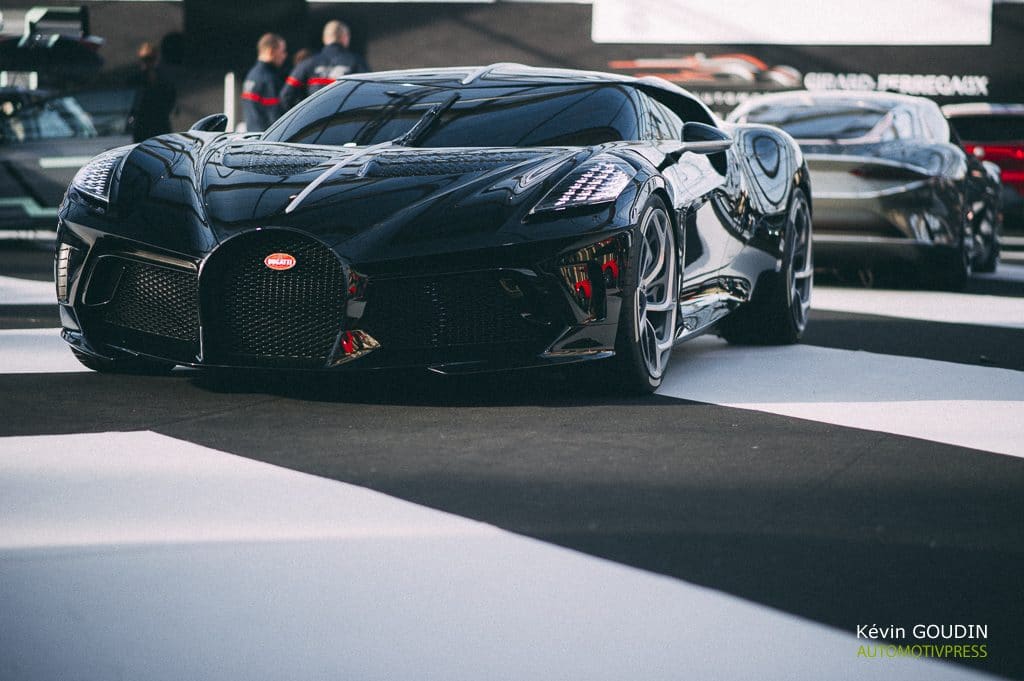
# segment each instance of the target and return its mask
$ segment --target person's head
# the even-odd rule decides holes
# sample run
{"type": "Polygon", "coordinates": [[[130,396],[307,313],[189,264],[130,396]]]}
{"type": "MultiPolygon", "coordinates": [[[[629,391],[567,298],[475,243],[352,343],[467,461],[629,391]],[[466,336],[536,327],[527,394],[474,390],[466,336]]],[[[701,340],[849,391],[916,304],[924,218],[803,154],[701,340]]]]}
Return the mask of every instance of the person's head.
{"type": "Polygon", "coordinates": [[[323,30],[323,45],[339,44],[344,47],[348,47],[350,39],[350,34],[349,27],[343,22],[337,20],[333,20],[326,23],[323,30]]]}
{"type": "Polygon", "coordinates": [[[147,68],[155,66],[158,58],[158,51],[155,45],[149,42],[144,42],[139,47],[137,51],[137,56],[143,66],[147,68]]]}
{"type": "Polygon", "coordinates": [[[307,48],[301,48],[297,51],[296,51],[293,57],[293,65],[296,66],[302,62],[312,57],[313,55],[312,51],[307,48]]]}
{"type": "Polygon", "coordinates": [[[286,41],[280,36],[274,33],[265,33],[259,40],[257,44],[258,57],[259,61],[271,63],[276,67],[282,66],[287,58],[287,48],[286,41]]]}

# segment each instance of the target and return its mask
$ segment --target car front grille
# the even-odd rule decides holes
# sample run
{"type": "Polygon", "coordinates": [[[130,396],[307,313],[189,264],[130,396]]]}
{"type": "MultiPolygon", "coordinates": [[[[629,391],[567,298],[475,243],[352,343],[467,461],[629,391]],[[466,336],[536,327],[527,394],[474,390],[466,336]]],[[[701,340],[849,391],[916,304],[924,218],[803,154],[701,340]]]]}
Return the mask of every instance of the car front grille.
{"type": "Polygon", "coordinates": [[[307,369],[324,368],[334,359],[340,332],[347,328],[367,332],[380,346],[373,354],[382,365],[407,365],[476,359],[513,353],[532,355],[543,351],[558,330],[547,319],[543,296],[515,273],[501,270],[408,277],[368,277],[355,298],[363,312],[357,319],[347,319],[349,272],[331,249],[310,236],[289,230],[265,229],[241,235],[222,244],[204,263],[201,273],[113,255],[101,256],[86,294],[86,308],[97,312],[96,338],[114,346],[188,363],[234,366],[307,369]],[[273,270],[265,262],[271,254],[286,254],[295,259],[293,268],[273,270]]]}
{"type": "Polygon", "coordinates": [[[476,272],[444,276],[371,280],[368,286],[365,313],[357,325],[376,339],[385,350],[434,350],[464,348],[471,346],[496,346],[537,342],[545,332],[542,328],[524,319],[523,294],[512,281],[496,272],[476,272]]]}
{"type": "Polygon", "coordinates": [[[105,258],[93,279],[98,281],[102,277],[118,276],[112,299],[103,309],[103,321],[112,326],[186,342],[197,343],[199,334],[197,280],[196,273],[123,258],[105,258]]]}
{"type": "Polygon", "coordinates": [[[287,230],[262,230],[234,238],[220,247],[205,264],[202,277],[204,334],[204,359],[211,363],[299,368],[324,366],[344,324],[346,304],[346,275],[342,265],[331,250],[314,239],[287,230]],[[295,258],[295,266],[286,270],[273,270],[264,263],[266,257],[275,253],[285,253],[295,258]]]}

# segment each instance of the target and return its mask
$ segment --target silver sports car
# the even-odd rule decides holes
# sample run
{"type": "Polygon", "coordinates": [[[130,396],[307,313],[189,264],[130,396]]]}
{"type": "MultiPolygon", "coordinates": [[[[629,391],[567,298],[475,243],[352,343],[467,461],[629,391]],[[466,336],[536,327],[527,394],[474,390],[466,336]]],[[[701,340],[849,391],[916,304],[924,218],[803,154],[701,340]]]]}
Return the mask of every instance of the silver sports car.
{"type": "Polygon", "coordinates": [[[770,124],[781,128],[799,141],[810,171],[815,197],[814,254],[818,265],[870,269],[883,264],[905,264],[931,284],[954,289],[962,288],[971,270],[994,271],[999,256],[998,235],[1001,225],[999,170],[965,152],[938,106],[928,99],[876,92],[818,92],[798,91],[753,97],[729,114],[730,122],[770,124]]]}

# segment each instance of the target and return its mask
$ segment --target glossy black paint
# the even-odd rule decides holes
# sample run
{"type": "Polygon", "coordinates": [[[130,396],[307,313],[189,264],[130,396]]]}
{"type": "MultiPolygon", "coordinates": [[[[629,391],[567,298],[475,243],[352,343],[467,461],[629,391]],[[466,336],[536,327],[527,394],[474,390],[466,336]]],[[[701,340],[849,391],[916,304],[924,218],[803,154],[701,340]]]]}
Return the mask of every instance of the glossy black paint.
{"type": "Polygon", "coordinates": [[[969,267],[994,269],[1001,226],[1000,179],[971,154],[965,153],[936,103],[924,98],[872,92],[796,92],[751,97],[729,115],[729,121],[777,124],[797,138],[815,182],[815,247],[817,264],[828,266],[869,266],[900,259],[947,272],[962,283],[969,267]]]}
{"type": "MultiPolygon", "coordinates": [[[[799,186],[810,196],[809,178],[798,147],[785,134],[763,126],[723,126],[695,97],[663,81],[580,72],[503,66],[470,73],[463,69],[365,74],[320,92],[263,136],[192,131],[149,139],[130,152],[117,170],[107,205],[70,188],[60,212],[59,241],[71,249],[66,301],[61,306],[65,340],[84,353],[110,358],[131,354],[199,367],[214,364],[205,352],[208,306],[199,309],[195,342],[171,343],[135,329],[110,328],[110,296],[90,297],[101,258],[110,257],[167,268],[197,283],[199,301],[219,293],[203,289],[220,248],[260,231],[299,235],[331,250],[349,281],[345,319],[338,321],[339,338],[326,361],[252,361],[249,365],[299,368],[425,366],[447,372],[505,368],[604,358],[614,354],[622,292],[640,212],[651,196],[657,193],[671,209],[681,270],[679,339],[700,333],[750,297],[761,274],[778,268],[784,246],[781,237],[792,191],[799,186]],[[464,100],[500,92],[545,92],[609,88],[626,103],[618,114],[639,139],[605,141],[599,144],[508,147],[413,147],[394,144],[343,146],[273,141],[308,108],[344,105],[330,98],[361,84],[393,86],[410,82],[435,97],[454,91],[464,100]],[[539,213],[533,209],[566,176],[598,155],[629,167],[635,173],[613,202],[539,213]],[[670,138],[668,109],[680,119],[716,128],[702,133],[712,145],[730,135],[734,141],[724,152],[691,151],[682,141],[681,123],[670,138]],[[434,334],[431,347],[400,347],[372,338],[376,328],[403,338],[396,318],[434,334]],[[417,304],[443,299],[437,313],[488,327],[462,333],[417,312],[417,304]],[[466,307],[484,308],[482,323],[466,307]]],[[[551,124],[565,130],[579,122],[558,120],[551,124]]],[[[521,115],[514,104],[503,115],[521,115]]]]}

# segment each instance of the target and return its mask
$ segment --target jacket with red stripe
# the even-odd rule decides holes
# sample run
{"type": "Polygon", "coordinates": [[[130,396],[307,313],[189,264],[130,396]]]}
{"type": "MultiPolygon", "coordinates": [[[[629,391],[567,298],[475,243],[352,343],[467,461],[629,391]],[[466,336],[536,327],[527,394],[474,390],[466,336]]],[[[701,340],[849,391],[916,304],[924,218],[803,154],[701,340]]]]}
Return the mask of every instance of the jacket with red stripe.
{"type": "Polygon", "coordinates": [[[244,117],[247,130],[251,132],[264,131],[284,112],[278,95],[283,82],[283,74],[269,62],[258,61],[247,74],[243,86],[242,98],[244,117]]]}
{"type": "Polygon", "coordinates": [[[368,72],[369,68],[365,60],[358,54],[338,44],[325,45],[317,55],[298,64],[287,78],[279,96],[286,111],[310,94],[349,74],[368,72]]]}

